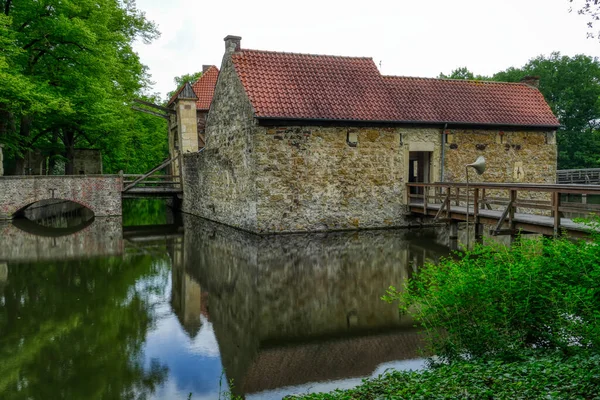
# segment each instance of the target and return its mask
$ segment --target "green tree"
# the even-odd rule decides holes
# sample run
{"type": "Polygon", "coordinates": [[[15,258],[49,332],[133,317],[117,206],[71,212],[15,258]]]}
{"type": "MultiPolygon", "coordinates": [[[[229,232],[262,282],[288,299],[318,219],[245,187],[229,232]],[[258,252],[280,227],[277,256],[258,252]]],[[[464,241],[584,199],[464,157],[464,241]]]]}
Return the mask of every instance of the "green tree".
{"type": "Polygon", "coordinates": [[[597,58],[581,55],[569,57],[556,52],[548,56],[539,56],[531,60],[521,68],[510,68],[494,75],[493,79],[499,81],[517,82],[527,75],[540,76],[540,90],[563,126],[558,131],[558,147],[559,151],[558,164],[560,169],[600,167],[600,63],[597,58]]]}
{"type": "Polygon", "coordinates": [[[67,161],[67,172],[72,172],[73,149],[79,141],[95,147],[100,138],[116,134],[127,120],[123,118],[133,99],[141,94],[150,82],[145,68],[132,48],[133,40],[140,39],[148,42],[158,36],[156,28],[135,5],[135,0],[55,0],[14,2],[10,0],[0,0],[0,8],[5,12],[1,21],[7,37],[14,49],[7,57],[14,76],[12,81],[24,82],[0,98],[0,111],[9,117],[3,131],[12,138],[0,139],[11,144],[9,155],[17,159],[17,172],[22,172],[22,165],[19,160],[25,150],[35,147],[62,148],[67,161]]]}
{"type": "Polygon", "coordinates": [[[478,75],[476,76],[466,67],[459,67],[451,72],[448,76],[440,72],[439,78],[444,79],[454,79],[475,80],[489,80],[490,78],[478,75]]]}
{"type": "Polygon", "coordinates": [[[176,86],[175,90],[168,93],[167,97],[168,97],[169,100],[177,90],[186,83],[194,84],[202,75],[202,71],[197,71],[199,72],[185,74],[183,75],[174,77],[174,82],[176,86]]]}
{"type": "MultiPolygon", "coordinates": [[[[600,19],[600,0],[569,0],[570,3],[574,3],[576,4],[575,8],[578,14],[587,16],[589,20],[587,24],[590,30],[588,33],[588,37],[596,37],[599,35],[593,32],[594,26],[600,19]]],[[[569,12],[573,12],[573,7],[571,7],[569,12]]]]}

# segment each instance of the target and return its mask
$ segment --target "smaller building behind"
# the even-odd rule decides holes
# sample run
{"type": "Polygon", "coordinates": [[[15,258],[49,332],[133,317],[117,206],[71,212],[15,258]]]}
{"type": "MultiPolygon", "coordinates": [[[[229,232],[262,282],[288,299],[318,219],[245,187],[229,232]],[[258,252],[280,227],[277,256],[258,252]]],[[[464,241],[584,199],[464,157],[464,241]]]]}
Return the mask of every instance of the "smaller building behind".
{"type": "MultiPolygon", "coordinates": [[[[24,158],[24,175],[65,175],[66,166],[64,161],[56,161],[53,163],[50,162],[50,156],[46,155],[39,149],[34,149],[27,152],[24,158]]],[[[100,150],[96,149],[75,149],[73,153],[73,174],[78,175],[99,175],[103,173],[102,155],[100,150]]]]}

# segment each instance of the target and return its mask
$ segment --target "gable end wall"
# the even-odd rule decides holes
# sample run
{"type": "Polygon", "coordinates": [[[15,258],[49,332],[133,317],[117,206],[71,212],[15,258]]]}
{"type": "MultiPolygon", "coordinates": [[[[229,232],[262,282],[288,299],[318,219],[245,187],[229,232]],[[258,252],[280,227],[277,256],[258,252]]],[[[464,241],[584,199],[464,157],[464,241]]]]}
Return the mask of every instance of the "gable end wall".
{"type": "Polygon", "coordinates": [[[252,108],[228,55],[224,59],[215,90],[213,101],[207,118],[205,134],[206,146],[202,152],[184,155],[184,188],[183,211],[201,217],[251,231],[256,231],[256,212],[253,144],[251,140],[252,132],[256,129],[252,108]]]}

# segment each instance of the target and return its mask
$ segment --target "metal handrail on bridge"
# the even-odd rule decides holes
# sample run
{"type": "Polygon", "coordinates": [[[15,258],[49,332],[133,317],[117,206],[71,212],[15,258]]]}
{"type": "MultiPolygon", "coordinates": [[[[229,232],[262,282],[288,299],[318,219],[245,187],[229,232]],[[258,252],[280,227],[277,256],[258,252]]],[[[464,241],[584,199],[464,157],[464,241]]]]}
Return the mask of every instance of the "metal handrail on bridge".
{"type": "MultiPolygon", "coordinates": [[[[514,234],[518,224],[522,227],[539,227],[531,230],[545,233],[547,225],[551,223],[553,234],[558,235],[566,222],[571,229],[578,229],[572,221],[561,221],[564,214],[569,213],[579,215],[600,214],[600,204],[591,204],[586,201],[588,195],[600,195],[600,186],[588,185],[528,184],[501,183],[476,183],[468,185],[469,197],[472,201],[472,211],[468,213],[472,215],[477,225],[484,219],[488,223],[494,222],[493,234],[514,234]],[[582,195],[582,203],[569,201],[568,195],[582,195]],[[517,224],[516,214],[518,209],[524,210],[517,224]],[[508,224],[508,229],[501,229],[504,224],[508,224]]],[[[435,215],[436,220],[443,216],[447,219],[461,219],[463,213],[466,217],[466,208],[460,206],[467,203],[467,183],[407,183],[408,203],[411,211],[428,215],[435,215]]]]}

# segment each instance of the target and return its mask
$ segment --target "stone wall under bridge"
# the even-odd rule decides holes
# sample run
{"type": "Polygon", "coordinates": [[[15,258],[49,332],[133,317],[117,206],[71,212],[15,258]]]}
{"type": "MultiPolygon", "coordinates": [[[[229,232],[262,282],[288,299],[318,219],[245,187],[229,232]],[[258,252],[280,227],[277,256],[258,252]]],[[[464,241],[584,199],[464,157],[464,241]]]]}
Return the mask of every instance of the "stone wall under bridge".
{"type": "Polygon", "coordinates": [[[42,200],[55,199],[68,200],[79,204],[91,210],[96,217],[121,216],[122,212],[121,194],[123,186],[123,177],[119,175],[101,175],[95,176],[73,175],[71,176],[8,176],[0,177],[0,220],[10,220],[20,211],[32,204],[42,200]]]}

